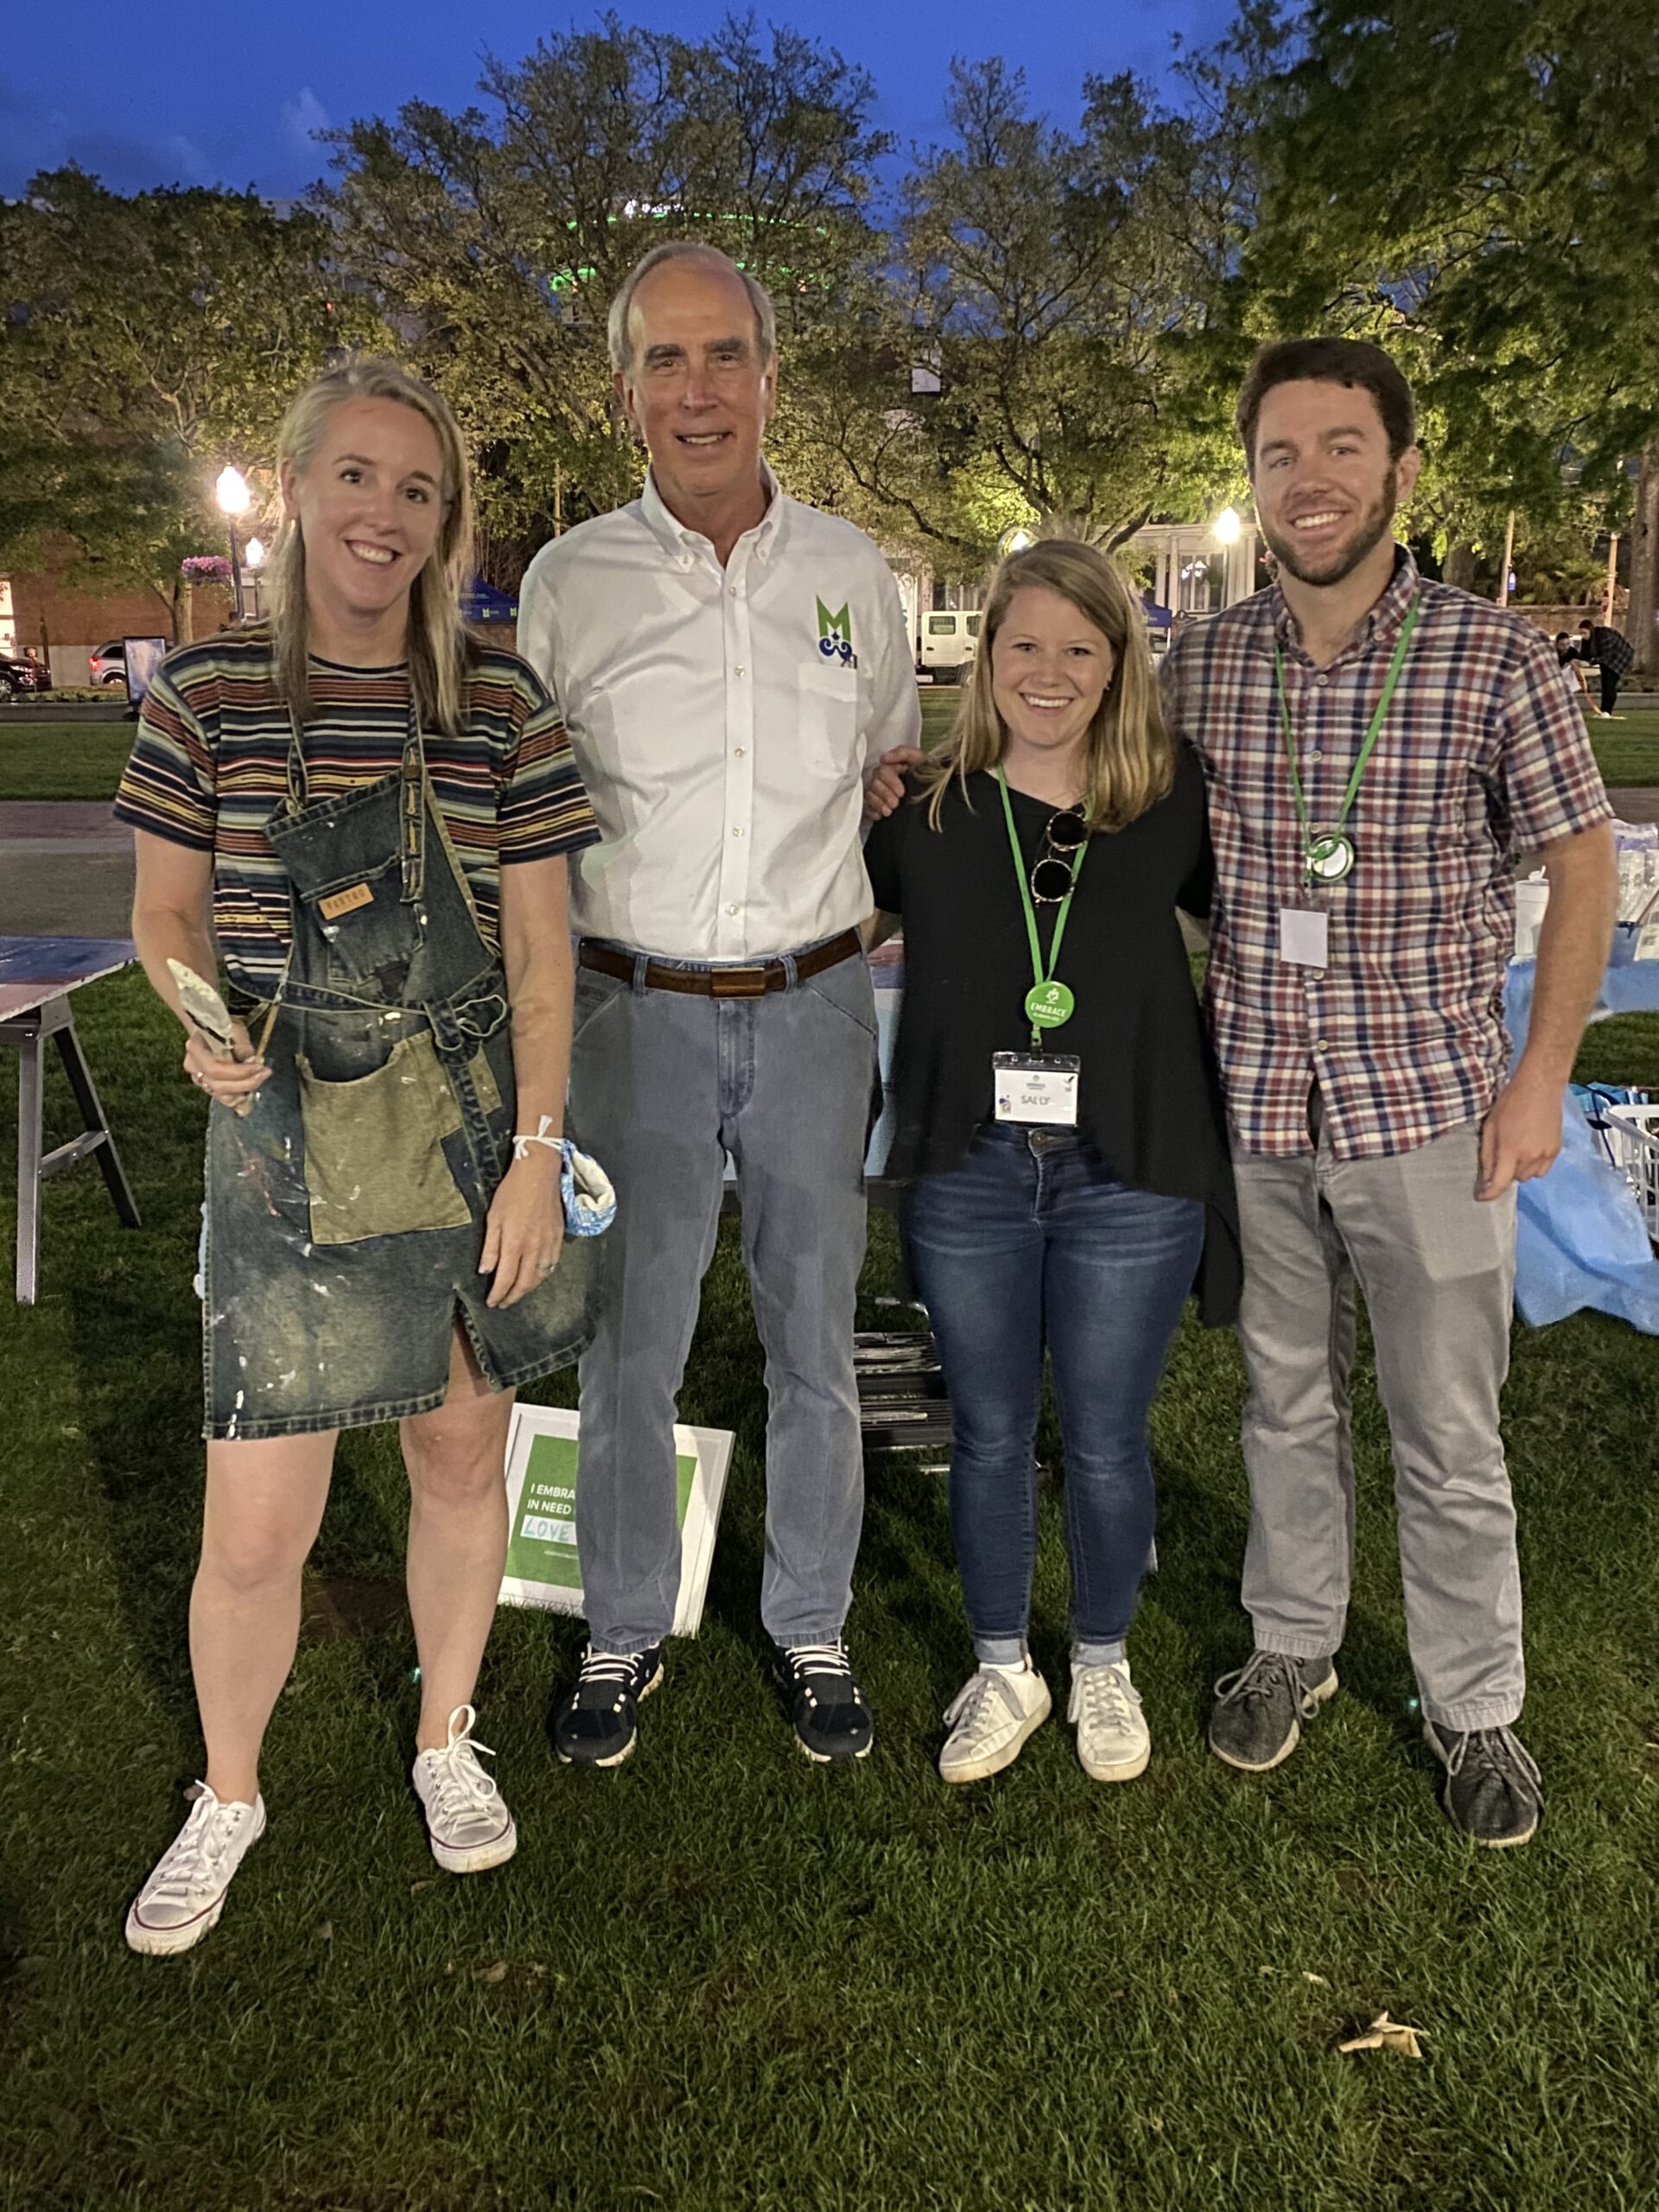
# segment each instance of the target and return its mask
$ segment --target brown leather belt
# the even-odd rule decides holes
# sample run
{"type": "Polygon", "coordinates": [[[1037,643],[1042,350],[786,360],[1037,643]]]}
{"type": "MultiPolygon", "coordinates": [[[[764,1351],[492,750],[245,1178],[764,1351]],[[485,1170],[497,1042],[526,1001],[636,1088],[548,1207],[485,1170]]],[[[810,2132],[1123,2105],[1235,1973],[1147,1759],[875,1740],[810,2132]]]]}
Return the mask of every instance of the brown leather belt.
{"type": "MultiPolygon", "coordinates": [[[[747,965],[681,968],[649,958],[643,975],[645,988],[725,999],[760,997],[788,988],[791,964],[795,979],[802,981],[854,957],[862,950],[859,931],[850,929],[786,963],[780,957],[747,965]]],[[[636,957],[584,940],[578,951],[580,966],[632,982],[636,974],[636,957]]]]}

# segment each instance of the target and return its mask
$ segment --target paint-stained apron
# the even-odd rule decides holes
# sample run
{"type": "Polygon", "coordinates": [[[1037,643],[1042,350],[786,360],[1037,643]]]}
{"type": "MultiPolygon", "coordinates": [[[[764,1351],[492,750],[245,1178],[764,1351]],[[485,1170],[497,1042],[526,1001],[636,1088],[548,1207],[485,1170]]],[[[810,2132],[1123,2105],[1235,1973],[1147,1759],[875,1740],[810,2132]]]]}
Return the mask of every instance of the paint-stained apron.
{"type": "Polygon", "coordinates": [[[572,1362],[590,1339],[598,1244],[568,1237],[553,1274],[509,1308],[487,1307],[490,1279],[477,1271],[489,1205],[511,1160],[516,1095],[505,981],[499,957],[486,945],[427,776],[418,724],[413,715],[399,772],[360,789],[310,804],[298,722],[289,748],[288,797],[267,830],[290,880],[292,952],[268,1014],[262,1049],[271,1072],[245,1118],[214,1103],[207,1141],[203,1325],[207,1436],[251,1440],[363,1425],[429,1410],[444,1400],[457,1319],[491,1385],[514,1387],[572,1362]]]}

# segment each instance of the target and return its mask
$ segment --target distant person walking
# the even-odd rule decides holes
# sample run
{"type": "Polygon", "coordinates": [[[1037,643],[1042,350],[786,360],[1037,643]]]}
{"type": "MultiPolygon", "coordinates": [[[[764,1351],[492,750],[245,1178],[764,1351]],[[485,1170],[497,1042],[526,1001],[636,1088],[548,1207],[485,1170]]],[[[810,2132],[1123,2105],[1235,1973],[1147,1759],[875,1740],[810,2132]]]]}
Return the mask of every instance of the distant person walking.
{"type": "Polygon", "coordinates": [[[1620,718],[1614,712],[1621,682],[1634,664],[1635,654],[1631,643],[1624,634],[1606,623],[1596,624],[1587,618],[1580,623],[1579,660],[1599,668],[1600,682],[1600,703],[1599,711],[1601,718],[1620,718]]]}

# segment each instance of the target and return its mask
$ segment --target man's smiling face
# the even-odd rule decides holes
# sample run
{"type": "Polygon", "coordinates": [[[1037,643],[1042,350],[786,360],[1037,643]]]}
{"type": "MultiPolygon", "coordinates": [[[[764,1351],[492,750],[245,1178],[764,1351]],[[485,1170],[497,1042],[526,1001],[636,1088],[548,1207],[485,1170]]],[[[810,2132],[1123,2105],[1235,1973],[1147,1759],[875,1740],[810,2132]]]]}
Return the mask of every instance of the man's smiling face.
{"type": "Polygon", "coordinates": [[[1257,514],[1266,542],[1283,569],[1305,584],[1330,587],[1346,578],[1390,531],[1397,506],[1408,497],[1416,479],[1420,457],[1414,446],[1394,460],[1376,399],[1365,388],[1319,379],[1301,379],[1273,385],[1262,398],[1250,469],[1257,514]]]}
{"type": "Polygon", "coordinates": [[[775,406],[775,361],[761,359],[753,306],[738,273],[715,258],[690,256],[663,263],[648,272],[635,289],[630,308],[631,361],[614,383],[630,418],[646,442],[658,492],[676,518],[696,528],[699,515],[748,490],[758,480],[762,436],[775,406]]]}

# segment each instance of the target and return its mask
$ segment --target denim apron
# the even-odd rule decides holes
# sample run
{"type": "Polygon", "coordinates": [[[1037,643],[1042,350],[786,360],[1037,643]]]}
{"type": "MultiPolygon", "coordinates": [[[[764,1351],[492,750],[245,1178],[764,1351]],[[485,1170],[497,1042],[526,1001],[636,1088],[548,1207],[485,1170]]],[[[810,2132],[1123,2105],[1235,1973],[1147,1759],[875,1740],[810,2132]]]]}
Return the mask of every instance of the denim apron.
{"type": "Polygon", "coordinates": [[[413,709],[400,770],[379,781],[314,804],[308,800],[301,730],[292,728],[286,798],[266,831],[289,876],[292,937],[290,959],[270,1002],[262,1046],[270,1073],[244,1118],[215,1103],[208,1133],[203,1314],[207,1436],[252,1440],[364,1425],[429,1410],[444,1400],[457,1319],[490,1385],[512,1388],[572,1362],[588,1343],[598,1258],[594,1243],[568,1238],[555,1271],[508,1309],[487,1307],[490,1279],[478,1271],[488,1207],[512,1158],[516,1096],[505,970],[485,941],[429,779],[413,709]]]}

